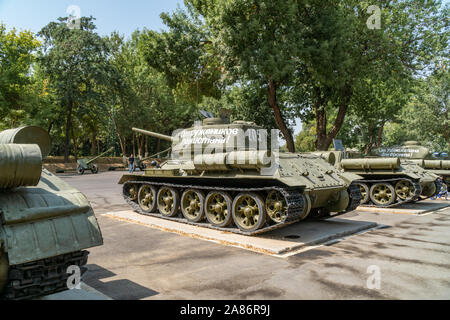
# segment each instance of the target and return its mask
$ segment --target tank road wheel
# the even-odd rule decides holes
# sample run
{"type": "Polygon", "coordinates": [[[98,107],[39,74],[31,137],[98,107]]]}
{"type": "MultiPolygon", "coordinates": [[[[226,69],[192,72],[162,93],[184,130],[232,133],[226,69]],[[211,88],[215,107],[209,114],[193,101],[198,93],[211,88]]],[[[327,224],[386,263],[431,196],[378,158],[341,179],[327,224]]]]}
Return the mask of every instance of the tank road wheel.
{"type": "Polygon", "coordinates": [[[279,223],[284,222],[286,217],[287,211],[287,204],[285,199],[283,195],[278,191],[271,191],[268,195],[266,199],[266,211],[268,215],[274,222],[279,223]]]}
{"type": "Polygon", "coordinates": [[[266,218],[265,205],[263,199],[258,194],[252,193],[239,193],[234,200],[232,207],[233,220],[240,230],[249,232],[255,231],[259,229],[264,225],[266,218]]]}
{"type": "Polygon", "coordinates": [[[225,227],[229,226],[232,221],[232,199],[227,193],[223,192],[213,191],[208,194],[206,198],[205,205],[205,211],[207,219],[211,224],[217,227],[225,227]]]}
{"type": "Polygon", "coordinates": [[[373,185],[370,190],[370,198],[375,205],[382,206],[388,206],[392,204],[396,201],[396,196],[395,191],[392,185],[384,183],[379,183],[374,185],[373,185]]]}
{"type": "Polygon", "coordinates": [[[355,184],[359,186],[362,198],[360,204],[365,204],[369,201],[370,197],[369,193],[370,193],[368,185],[364,183],[357,183],[355,184]]]}
{"type": "Polygon", "coordinates": [[[164,216],[169,217],[173,217],[177,215],[180,204],[180,198],[179,193],[176,189],[168,187],[162,187],[159,191],[157,197],[157,206],[160,212],[164,216]]]}
{"type": "Polygon", "coordinates": [[[202,191],[191,189],[187,189],[183,194],[181,198],[181,208],[183,216],[191,222],[199,222],[203,220],[205,216],[204,211],[205,201],[205,197],[202,191]]]}
{"type": "Polygon", "coordinates": [[[127,185],[127,189],[125,190],[126,194],[132,202],[138,200],[138,196],[139,186],[135,184],[130,184],[132,185],[127,185]]]}
{"type": "Polygon", "coordinates": [[[1,251],[0,252],[0,298],[1,300],[2,293],[7,282],[9,265],[7,257],[5,253],[1,251]]]}
{"type": "Polygon", "coordinates": [[[138,195],[138,203],[141,209],[146,213],[151,213],[156,211],[157,207],[157,189],[153,186],[146,185],[142,185],[139,190],[138,195]]]}
{"type": "Polygon", "coordinates": [[[412,183],[408,180],[400,180],[400,181],[396,183],[395,188],[396,195],[402,200],[406,200],[412,198],[414,194],[414,187],[412,183]]]}

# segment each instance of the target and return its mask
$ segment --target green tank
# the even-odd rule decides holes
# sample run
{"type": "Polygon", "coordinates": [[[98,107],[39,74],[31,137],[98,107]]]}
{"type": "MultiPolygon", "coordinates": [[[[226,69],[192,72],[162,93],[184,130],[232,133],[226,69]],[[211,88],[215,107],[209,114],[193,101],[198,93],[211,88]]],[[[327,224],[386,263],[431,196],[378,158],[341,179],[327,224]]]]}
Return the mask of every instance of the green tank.
{"type": "Polygon", "coordinates": [[[398,158],[383,158],[371,157],[361,158],[361,153],[351,151],[332,151],[320,153],[323,159],[329,159],[332,164],[334,160],[334,165],[345,172],[350,172],[361,176],[364,178],[356,182],[360,189],[362,196],[361,204],[365,206],[388,207],[386,208],[395,207],[405,203],[419,201],[431,197],[436,194],[438,187],[438,176],[428,172],[412,161],[402,161],[398,158]]]}
{"type": "Polygon", "coordinates": [[[207,118],[188,129],[178,130],[169,136],[134,128],[133,131],[171,142],[172,149],[170,158],[160,163],[153,162],[153,167],[145,169],[144,175],[125,174],[119,182],[123,187],[124,198],[138,213],[239,234],[254,235],[273,230],[309,218],[329,218],[354,210],[360,203],[361,195],[357,186],[351,183],[361,177],[353,174],[340,172],[317,155],[270,152],[276,148],[263,148],[268,136],[262,128],[251,122],[241,121],[230,122],[226,115],[219,118],[207,118]]]}
{"type": "Polygon", "coordinates": [[[42,160],[50,150],[50,138],[46,131],[38,127],[24,127],[0,132],[0,299],[28,299],[69,289],[66,281],[70,275],[68,268],[72,266],[78,267],[81,275],[87,269],[83,266],[87,263],[88,252],[84,249],[101,245],[103,242],[100,229],[91,206],[84,195],[42,167],[42,160]]]}
{"type": "Polygon", "coordinates": [[[377,148],[372,151],[372,155],[387,157],[397,157],[401,159],[401,161],[410,161],[416,163],[427,171],[443,177],[444,181],[450,186],[450,159],[447,153],[443,152],[432,152],[429,148],[422,146],[420,142],[416,141],[407,141],[401,147],[381,148],[377,148]]]}

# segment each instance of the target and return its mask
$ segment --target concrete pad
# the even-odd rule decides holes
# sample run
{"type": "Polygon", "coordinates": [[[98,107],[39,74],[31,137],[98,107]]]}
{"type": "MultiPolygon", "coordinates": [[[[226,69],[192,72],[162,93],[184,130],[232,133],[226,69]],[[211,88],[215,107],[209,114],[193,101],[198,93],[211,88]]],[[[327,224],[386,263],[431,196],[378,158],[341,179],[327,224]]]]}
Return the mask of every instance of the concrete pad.
{"type": "Polygon", "coordinates": [[[411,203],[405,204],[395,208],[387,208],[367,207],[361,206],[356,209],[359,211],[380,213],[398,214],[417,215],[421,215],[435,211],[443,209],[450,206],[450,201],[432,200],[427,200],[415,203],[411,203]]]}
{"type": "Polygon", "coordinates": [[[84,300],[111,300],[110,298],[89,286],[84,283],[80,284],[81,289],[68,290],[39,298],[38,300],[84,300]]]}
{"type": "Polygon", "coordinates": [[[188,237],[210,241],[221,244],[240,248],[260,253],[282,257],[290,255],[294,252],[303,251],[309,248],[311,249],[327,242],[372,229],[378,227],[377,223],[364,221],[358,221],[339,219],[338,218],[321,221],[311,221],[298,223],[257,236],[247,236],[211,229],[204,227],[200,227],[138,214],[130,209],[126,211],[112,212],[102,215],[107,217],[146,226],[163,231],[174,233],[188,237]]]}

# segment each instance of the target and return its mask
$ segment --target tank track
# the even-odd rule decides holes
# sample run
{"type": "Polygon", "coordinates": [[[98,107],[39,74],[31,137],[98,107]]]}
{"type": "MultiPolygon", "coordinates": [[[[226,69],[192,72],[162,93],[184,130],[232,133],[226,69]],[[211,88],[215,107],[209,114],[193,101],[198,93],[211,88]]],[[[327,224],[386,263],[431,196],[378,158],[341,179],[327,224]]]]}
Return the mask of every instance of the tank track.
{"type": "Polygon", "coordinates": [[[393,183],[394,186],[396,182],[398,182],[402,180],[406,180],[413,184],[414,188],[414,195],[409,199],[398,201],[390,205],[379,205],[373,204],[369,197],[369,203],[365,204],[361,204],[362,207],[369,207],[390,208],[394,208],[407,203],[413,203],[422,200],[420,196],[422,192],[422,188],[419,183],[410,179],[402,178],[395,178],[393,179],[368,180],[358,180],[357,182],[374,184],[375,183],[389,183],[389,182],[393,183]]]}
{"type": "MultiPolygon", "coordinates": [[[[253,236],[275,230],[300,221],[302,215],[304,211],[304,199],[302,195],[303,190],[299,188],[284,188],[278,187],[252,188],[231,188],[211,187],[192,185],[184,185],[163,183],[159,183],[144,181],[129,181],[123,185],[123,196],[126,202],[137,212],[142,215],[151,216],[164,219],[202,227],[206,227],[211,229],[249,236],[253,236]],[[239,192],[252,192],[271,191],[275,190],[280,192],[285,197],[287,205],[287,213],[283,222],[270,224],[266,222],[264,227],[255,231],[243,231],[234,225],[231,227],[217,227],[206,222],[200,222],[198,223],[192,222],[183,217],[166,217],[158,213],[147,213],[142,210],[137,202],[131,200],[127,192],[127,186],[135,184],[155,186],[159,187],[163,186],[184,189],[196,189],[212,191],[221,191],[228,192],[232,191],[239,192]]],[[[352,208],[356,205],[352,202],[349,208],[352,208]]],[[[358,201],[357,194],[354,201],[358,201]]],[[[347,213],[348,211],[338,214],[339,215],[347,213]]]]}
{"type": "Polygon", "coordinates": [[[347,208],[345,213],[353,211],[357,209],[360,205],[360,203],[362,199],[362,194],[361,194],[359,186],[355,183],[354,182],[349,186],[348,193],[349,191],[350,201],[349,205],[347,208]]]}
{"type": "Polygon", "coordinates": [[[10,266],[8,274],[8,281],[5,286],[4,291],[0,296],[1,300],[22,300],[34,298],[67,290],[67,280],[70,275],[66,272],[68,267],[74,265],[79,266],[81,270],[81,275],[83,275],[87,269],[84,265],[86,265],[88,258],[89,251],[79,251],[45,259],[19,265],[10,266]]]}

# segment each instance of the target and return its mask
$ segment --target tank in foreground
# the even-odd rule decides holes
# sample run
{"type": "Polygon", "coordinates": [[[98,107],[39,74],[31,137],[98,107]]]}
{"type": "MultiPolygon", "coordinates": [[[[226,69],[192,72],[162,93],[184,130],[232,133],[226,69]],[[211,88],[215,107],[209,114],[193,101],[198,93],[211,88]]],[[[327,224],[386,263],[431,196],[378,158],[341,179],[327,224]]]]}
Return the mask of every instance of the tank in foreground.
{"type": "Polygon", "coordinates": [[[248,235],[254,235],[280,228],[309,218],[329,218],[354,210],[360,203],[361,195],[358,187],[351,183],[360,177],[350,173],[341,172],[317,155],[269,152],[256,146],[266,139],[261,128],[251,122],[239,121],[231,123],[227,117],[204,119],[203,124],[177,132],[171,137],[148,131],[137,129],[132,130],[160,139],[170,141],[172,145],[172,157],[155,167],[146,169],[144,175],[128,174],[124,175],[119,182],[123,187],[124,197],[134,210],[142,214],[220,230],[248,235]]]}
{"type": "Polygon", "coordinates": [[[46,157],[50,149],[50,138],[44,130],[38,127],[24,127],[0,132],[0,299],[28,299],[69,289],[67,281],[71,271],[76,273],[76,268],[69,270],[70,266],[78,267],[81,274],[85,271],[88,253],[85,249],[101,245],[103,242],[99,226],[89,203],[84,195],[42,167],[42,159],[46,157]]]}
{"type": "Polygon", "coordinates": [[[359,175],[364,178],[356,182],[360,189],[362,196],[361,204],[365,206],[372,206],[388,208],[395,207],[404,204],[419,201],[431,197],[436,194],[438,186],[438,176],[428,172],[412,161],[402,161],[398,158],[376,158],[374,157],[362,158],[359,153],[350,151],[331,151],[320,154],[325,158],[330,158],[337,168],[359,175]]]}

